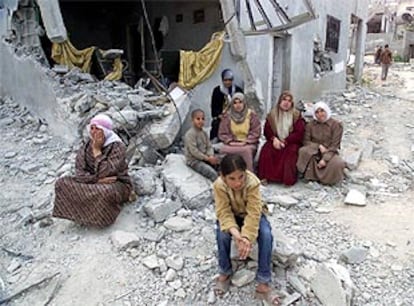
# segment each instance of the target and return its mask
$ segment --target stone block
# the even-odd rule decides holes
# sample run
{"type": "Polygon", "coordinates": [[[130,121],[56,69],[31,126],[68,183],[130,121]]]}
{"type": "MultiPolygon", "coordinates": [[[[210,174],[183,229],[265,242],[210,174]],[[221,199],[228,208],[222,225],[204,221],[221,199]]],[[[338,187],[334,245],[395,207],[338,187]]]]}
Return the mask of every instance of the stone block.
{"type": "Polygon", "coordinates": [[[351,170],[355,170],[358,166],[362,155],[362,150],[358,149],[353,151],[345,153],[344,156],[345,157],[343,157],[346,164],[346,167],[351,170]]]}
{"type": "Polygon", "coordinates": [[[191,229],[193,225],[192,224],[192,220],[179,217],[172,217],[168,219],[164,224],[165,227],[171,230],[178,232],[186,231],[191,229]]]}
{"type": "Polygon", "coordinates": [[[156,188],[156,178],[155,180],[156,173],[154,173],[154,169],[152,168],[142,168],[137,170],[131,171],[130,169],[130,176],[132,180],[136,194],[141,196],[144,195],[151,195],[155,192],[156,188]]]}
{"type": "Polygon", "coordinates": [[[341,254],[340,259],[349,264],[358,264],[363,262],[366,258],[368,253],[368,249],[364,247],[363,247],[354,246],[349,249],[345,251],[341,254]]]}
{"type": "Polygon", "coordinates": [[[184,260],[181,256],[177,255],[172,255],[174,256],[167,257],[165,260],[166,265],[170,268],[175,269],[173,270],[179,271],[183,269],[184,265],[184,260]]]}
{"type": "Polygon", "coordinates": [[[344,267],[334,263],[327,263],[321,265],[317,271],[315,276],[311,283],[311,288],[323,306],[351,306],[355,288],[348,272],[344,267]]]}
{"type": "Polygon", "coordinates": [[[360,206],[366,206],[366,194],[356,189],[350,189],[345,199],[344,203],[349,205],[360,206]]]}
{"type": "Polygon", "coordinates": [[[170,94],[174,99],[175,105],[172,103],[166,104],[167,110],[169,115],[160,120],[157,120],[150,124],[149,125],[147,131],[150,131],[150,135],[143,135],[143,138],[149,138],[154,145],[159,149],[166,149],[172,145],[181,129],[181,126],[184,122],[186,118],[190,108],[191,103],[188,97],[187,98],[187,93],[178,87],[176,87],[170,94]]]}
{"type": "Polygon", "coordinates": [[[272,256],[272,260],[274,264],[284,267],[292,267],[296,262],[298,258],[302,253],[296,240],[288,237],[281,231],[273,227],[272,232],[274,240],[273,247],[272,256]]]}
{"type": "Polygon", "coordinates": [[[297,199],[291,196],[287,195],[279,195],[275,197],[274,198],[273,203],[276,203],[283,207],[287,208],[291,208],[290,207],[298,204],[299,202],[297,199]]]}
{"type": "Polygon", "coordinates": [[[171,199],[167,199],[163,198],[164,199],[152,199],[147,203],[143,206],[144,210],[147,214],[149,216],[156,222],[162,222],[166,220],[169,216],[177,211],[182,207],[182,203],[179,201],[172,201],[171,199]]]}
{"type": "Polygon", "coordinates": [[[153,270],[154,269],[159,267],[160,265],[160,263],[157,256],[154,254],[147,257],[142,260],[143,265],[149,269],[153,270]]]}
{"type": "Polygon", "coordinates": [[[178,196],[185,207],[192,209],[197,209],[205,207],[212,202],[212,195],[211,182],[187,166],[185,162],[185,158],[183,155],[171,154],[166,157],[163,166],[162,175],[166,189],[168,195],[178,196]]]}
{"type": "Polygon", "coordinates": [[[140,242],[140,241],[139,237],[135,234],[134,233],[119,230],[115,231],[111,234],[110,239],[113,245],[119,250],[124,250],[128,248],[138,246],[140,242]]]}
{"type": "Polygon", "coordinates": [[[233,275],[231,279],[232,284],[236,286],[237,287],[242,287],[254,281],[256,273],[250,270],[245,269],[241,269],[243,270],[236,271],[233,275]]]}

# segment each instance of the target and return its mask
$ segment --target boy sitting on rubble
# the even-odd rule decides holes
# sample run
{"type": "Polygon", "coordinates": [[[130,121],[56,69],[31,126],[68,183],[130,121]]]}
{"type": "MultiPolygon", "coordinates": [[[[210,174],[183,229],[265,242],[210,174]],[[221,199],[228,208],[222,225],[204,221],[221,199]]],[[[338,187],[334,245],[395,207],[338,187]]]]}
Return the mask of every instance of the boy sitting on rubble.
{"type": "Polygon", "coordinates": [[[192,123],[193,126],[186,132],[184,139],[184,147],[187,165],[210,180],[214,181],[219,177],[215,168],[219,162],[218,158],[214,154],[214,152],[207,134],[203,129],[205,120],[205,113],[200,109],[196,109],[191,113],[192,123]]]}

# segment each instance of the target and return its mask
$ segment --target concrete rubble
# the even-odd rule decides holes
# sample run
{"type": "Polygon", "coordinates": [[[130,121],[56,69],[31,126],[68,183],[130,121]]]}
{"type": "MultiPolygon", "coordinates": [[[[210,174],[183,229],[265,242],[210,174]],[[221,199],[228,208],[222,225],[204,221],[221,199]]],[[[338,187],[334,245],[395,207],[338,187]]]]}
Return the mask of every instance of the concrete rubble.
{"type": "MultiPolygon", "coordinates": [[[[3,190],[0,196],[1,229],[0,284],[0,299],[15,289],[31,274],[55,269],[68,276],[63,280],[53,303],[63,305],[70,296],[74,304],[80,304],[86,300],[93,304],[148,305],[205,305],[255,305],[252,297],[258,254],[257,245],[247,261],[236,261],[232,283],[241,289],[231,288],[230,293],[218,299],[212,290],[217,269],[215,233],[215,215],[210,182],[187,167],[182,152],[174,147],[182,123],[188,115],[190,105],[186,92],[172,92],[177,109],[170,101],[169,97],[151,92],[141,87],[133,88],[121,82],[96,81],[91,75],[63,67],[55,67],[47,73],[57,97],[59,116],[72,123],[79,139],[88,120],[97,113],[104,112],[113,117],[117,130],[131,146],[130,172],[138,199],[125,206],[115,225],[102,231],[80,227],[64,220],[52,219],[50,214],[53,203],[53,186],[58,177],[73,173],[74,158],[77,146],[55,137],[51,122],[32,113],[9,98],[0,98],[0,126],[3,131],[3,145],[0,149],[0,181],[3,190]],[[78,287],[84,284],[93,285],[100,294],[88,300],[92,292],[84,293],[78,287]]],[[[408,305],[414,298],[412,287],[414,272],[410,261],[401,263],[395,255],[396,245],[367,241],[355,236],[348,227],[336,222],[331,216],[342,204],[369,205],[364,210],[392,198],[402,202],[412,186],[414,167],[412,148],[407,147],[409,155],[391,151],[389,141],[379,133],[365,134],[367,130],[376,130],[383,119],[371,110],[390,98],[393,103],[402,102],[362,87],[351,87],[342,94],[332,93],[323,97],[330,105],[335,115],[344,122],[343,155],[350,170],[344,182],[335,186],[325,186],[312,182],[301,182],[287,190],[280,186],[263,187],[263,198],[273,206],[268,217],[274,234],[272,286],[283,294],[283,305],[372,305],[389,304],[408,305]],[[373,162],[380,171],[372,171],[369,164],[373,162]],[[338,258],[345,266],[334,263],[338,258]]],[[[40,302],[33,290],[13,301],[15,306],[40,302]]],[[[66,33],[58,26],[59,33],[47,32],[51,36],[61,40],[66,33]]],[[[232,258],[238,258],[233,244],[232,258]]],[[[411,144],[414,139],[411,131],[411,144]]]]}

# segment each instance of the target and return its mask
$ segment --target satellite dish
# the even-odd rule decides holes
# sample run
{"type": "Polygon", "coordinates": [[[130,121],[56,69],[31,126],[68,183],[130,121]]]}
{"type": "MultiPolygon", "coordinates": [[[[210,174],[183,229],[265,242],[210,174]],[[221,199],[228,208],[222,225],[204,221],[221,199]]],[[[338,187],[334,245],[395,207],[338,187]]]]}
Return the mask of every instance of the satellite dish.
{"type": "Polygon", "coordinates": [[[401,16],[402,20],[408,23],[411,23],[412,22],[414,18],[411,14],[406,12],[407,13],[403,13],[401,16]]]}

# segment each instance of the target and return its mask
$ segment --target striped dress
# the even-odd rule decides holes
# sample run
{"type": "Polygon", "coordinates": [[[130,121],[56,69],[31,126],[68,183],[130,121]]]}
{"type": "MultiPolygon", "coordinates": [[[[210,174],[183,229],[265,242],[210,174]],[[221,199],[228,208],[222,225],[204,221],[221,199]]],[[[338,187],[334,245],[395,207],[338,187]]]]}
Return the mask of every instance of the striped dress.
{"type": "Polygon", "coordinates": [[[110,144],[102,149],[102,154],[95,159],[92,152],[92,146],[90,140],[86,144],[81,147],[76,157],[76,175],[73,177],[62,177],[57,180],[55,186],[55,199],[53,212],[53,216],[55,217],[68,219],[80,224],[89,226],[104,227],[114,223],[121,209],[121,204],[128,200],[132,187],[131,181],[128,175],[128,166],[126,160],[126,146],[121,142],[115,142],[110,144]],[[98,183],[98,179],[113,176],[117,176],[117,181],[109,184],[103,183],[98,183]]]}

